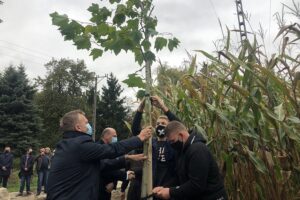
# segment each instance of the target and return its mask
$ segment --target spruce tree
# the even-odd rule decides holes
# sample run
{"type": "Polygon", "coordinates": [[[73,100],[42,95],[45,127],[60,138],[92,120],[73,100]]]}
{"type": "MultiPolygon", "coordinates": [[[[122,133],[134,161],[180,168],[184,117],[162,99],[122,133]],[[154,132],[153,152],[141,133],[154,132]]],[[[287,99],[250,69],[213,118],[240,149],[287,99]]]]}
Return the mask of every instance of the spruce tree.
{"type": "Polygon", "coordinates": [[[106,85],[102,87],[102,94],[99,102],[97,108],[97,133],[100,134],[104,128],[109,127],[116,129],[119,139],[125,139],[128,135],[129,131],[124,122],[126,119],[128,113],[128,109],[124,105],[125,101],[125,97],[121,98],[121,94],[123,91],[115,76],[111,73],[107,79],[107,87],[106,85]]]}
{"type": "Polygon", "coordinates": [[[21,155],[29,147],[37,148],[39,144],[38,138],[42,135],[42,123],[41,119],[38,114],[38,109],[33,103],[33,99],[35,92],[34,87],[30,85],[29,80],[28,80],[23,66],[19,66],[18,68],[11,66],[6,68],[3,75],[0,80],[0,146],[9,145],[14,149],[14,151],[17,155],[21,155]]]}

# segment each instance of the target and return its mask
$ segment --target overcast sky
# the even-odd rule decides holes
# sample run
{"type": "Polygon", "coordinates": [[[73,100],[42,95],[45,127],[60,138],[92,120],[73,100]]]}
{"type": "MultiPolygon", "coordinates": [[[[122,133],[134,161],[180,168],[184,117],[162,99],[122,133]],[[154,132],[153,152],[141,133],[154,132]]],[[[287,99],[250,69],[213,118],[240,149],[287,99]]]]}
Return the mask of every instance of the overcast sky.
{"type": "MultiPolygon", "coordinates": [[[[57,58],[84,59],[90,71],[95,71],[98,75],[102,75],[112,72],[121,80],[125,79],[127,75],[134,72],[138,69],[138,65],[134,61],[134,55],[122,53],[117,57],[112,54],[108,53],[94,62],[87,52],[83,50],[78,50],[73,46],[71,41],[64,41],[56,26],[53,26],[49,14],[55,11],[61,14],[66,14],[70,17],[82,21],[88,21],[90,14],[86,9],[93,3],[103,4],[106,1],[86,0],[3,0],[4,4],[0,6],[0,17],[4,22],[0,24],[0,71],[11,64],[17,65],[21,63],[25,65],[27,74],[31,78],[45,75],[45,71],[44,64],[48,62],[52,57],[57,58]]],[[[161,52],[157,55],[163,62],[167,62],[173,66],[179,66],[186,57],[186,50],[190,52],[197,49],[205,50],[210,52],[214,50],[213,41],[222,38],[222,36],[217,18],[219,17],[225,30],[225,26],[233,30],[237,25],[236,9],[234,0],[154,0],[155,8],[154,14],[158,17],[158,32],[170,32],[181,41],[180,47],[170,54],[167,50],[161,52]]],[[[267,45],[272,47],[272,42],[278,31],[274,13],[281,10],[281,3],[291,4],[292,0],[243,0],[244,11],[251,14],[251,23],[254,30],[258,29],[260,22],[264,28],[267,32],[267,45]]]]}

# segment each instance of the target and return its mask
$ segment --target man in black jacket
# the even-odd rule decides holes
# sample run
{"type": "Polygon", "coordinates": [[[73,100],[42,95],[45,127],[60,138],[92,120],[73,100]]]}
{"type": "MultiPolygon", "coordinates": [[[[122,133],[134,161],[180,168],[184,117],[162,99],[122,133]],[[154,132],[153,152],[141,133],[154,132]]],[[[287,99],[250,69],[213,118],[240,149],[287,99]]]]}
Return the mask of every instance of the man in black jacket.
{"type": "MultiPolygon", "coordinates": [[[[153,179],[153,186],[164,186],[175,174],[174,168],[175,162],[175,152],[168,142],[166,141],[166,137],[164,131],[165,126],[171,121],[175,120],[180,121],[168,108],[164,103],[160,97],[156,96],[151,96],[151,101],[152,105],[158,108],[165,114],[158,117],[156,121],[156,136],[158,137],[152,139],[152,157],[153,179]]],[[[142,173],[143,162],[131,162],[131,170],[135,171],[136,178],[131,182],[128,190],[127,199],[130,200],[136,200],[140,199],[141,195],[142,173]]],[[[141,123],[144,106],[144,99],[138,108],[133,120],[132,127],[132,132],[135,136],[141,129],[141,123]]]]}
{"type": "Polygon", "coordinates": [[[31,177],[33,173],[34,158],[32,155],[32,148],[28,148],[26,154],[21,157],[20,168],[20,172],[19,174],[21,182],[18,196],[23,196],[23,193],[25,185],[26,183],[26,191],[27,195],[31,195],[30,186],[31,177]]]}
{"type": "Polygon", "coordinates": [[[43,185],[44,187],[44,192],[47,193],[47,173],[50,162],[50,161],[49,157],[45,155],[45,148],[41,148],[40,151],[40,155],[35,159],[36,165],[36,169],[38,177],[37,184],[37,195],[40,195],[42,187],[43,185]]]}
{"type": "Polygon", "coordinates": [[[57,144],[55,153],[52,159],[51,167],[48,182],[47,200],[98,200],[100,175],[100,160],[110,158],[114,158],[124,154],[132,150],[133,149],[141,147],[143,142],[144,141],[150,138],[152,131],[151,127],[144,128],[139,135],[123,141],[112,144],[103,144],[103,145],[93,142],[91,135],[92,133],[92,129],[84,113],[78,109],[65,114],[60,122],[60,127],[63,132],[63,139],[57,144]]]}
{"type": "Polygon", "coordinates": [[[178,153],[177,163],[176,167],[177,181],[173,183],[173,187],[157,187],[153,189],[153,193],[157,196],[162,199],[191,200],[225,200],[227,197],[222,178],[221,178],[217,164],[209,150],[198,135],[189,133],[185,126],[181,122],[173,121],[166,126],[165,131],[167,138],[171,145],[178,153]]]}
{"type": "MultiPolygon", "coordinates": [[[[100,198],[98,199],[105,200],[110,200],[111,198],[111,194],[112,190],[116,188],[117,184],[118,181],[122,181],[122,182],[130,180],[134,178],[135,178],[134,172],[130,171],[120,170],[126,167],[126,161],[128,160],[132,160],[139,161],[147,159],[145,158],[147,157],[142,154],[139,154],[135,155],[126,155],[113,159],[106,159],[101,161],[100,188],[100,198]]],[[[102,131],[101,138],[99,142],[101,144],[109,144],[117,142],[117,133],[115,129],[110,127],[107,127],[102,131]]]]}
{"type": "Polygon", "coordinates": [[[13,156],[10,151],[11,151],[9,146],[6,146],[3,153],[1,154],[0,155],[0,185],[2,181],[2,185],[5,189],[7,186],[7,184],[9,176],[10,176],[13,164],[13,156]]]}

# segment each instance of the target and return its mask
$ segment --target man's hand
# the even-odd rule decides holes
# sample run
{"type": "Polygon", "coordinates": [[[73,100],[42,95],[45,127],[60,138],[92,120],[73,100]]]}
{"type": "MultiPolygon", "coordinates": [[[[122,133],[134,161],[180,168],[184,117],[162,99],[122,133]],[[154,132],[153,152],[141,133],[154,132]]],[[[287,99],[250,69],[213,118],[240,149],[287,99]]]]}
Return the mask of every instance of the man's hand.
{"type": "Polygon", "coordinates": [[[165,105],[161,98],[157,96],[151,96],[151,99],[152,105],[156,107],[161,109],[163,112],[167,112],[169,110],[165,105]]]}
{"type": "Polygon", "coordinates": [[[127,173],[127,180],[131,181],[131,180],[135,179],[135,175],[134,171],[129,171],[125,172],[127,173]]]}
{"type": "Polygon", "coordinates": [[[145,105],[145,98],[143,98],[137,110],[139,112],[143,112],[145,105]]]}
{"type": "Polygon", "coordinates": [[[121,192],[121,196],[120,200],[125,200],[125,192],[121,192]]]}
{"type": "Polygon", "coordinates": [[[25,171],[29,170],[27,169],[29,168],[25,168],[25,171]]]}
{"type": "Polygon", "coordinates": [[[143,141],[148,140],[151,136],[153,131],[151,126],[147,126],[149,127],[144,128],[140,133],[138,136],[141,141],[143,141]]]}
{"type": "Polygon", "coordinates": [[[142,161],[148,159],[146,158],[148,157],[143,154],[136,154],[132,155],[125,155],[125,159],[128,159],[134,161],[142,161]]]}
{"type": "Polygon", "coordinates": [[[154,188],[152,192],[156,195],[155,196],[161,199],[170,199],[170,189],[168,188],[161,187],[158,187],[154,188]]]}
{"type": "Polygon", "coordinates": [[[104,187],[106,187],[106,191],[109,193],[111,193],[114,187],[114,183],[112,182],[108,184],[104,187]]]}
{"type": "Polygon", "coordinates": [[[4,167],[3,165],[2,170],[6,171],[7,170],[5,166],[4,167]]]}

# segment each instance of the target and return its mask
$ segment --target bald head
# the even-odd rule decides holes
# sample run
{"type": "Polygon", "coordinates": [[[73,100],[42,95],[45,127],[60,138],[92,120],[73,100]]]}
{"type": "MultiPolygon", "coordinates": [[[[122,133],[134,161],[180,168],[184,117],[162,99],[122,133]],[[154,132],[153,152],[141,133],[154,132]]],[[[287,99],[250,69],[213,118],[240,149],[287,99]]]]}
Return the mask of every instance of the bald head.
{"type": "Polygon", "coordinates": [[[117,137],[117,133],[115,129],[110,127],[109,127],[107,128],[106,128],[102,131],[101,138],[105,144],[108,144],[112,142],[112,138],[115,137],[117,137]]]}

